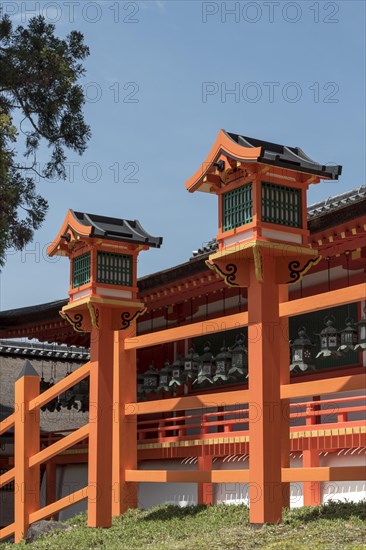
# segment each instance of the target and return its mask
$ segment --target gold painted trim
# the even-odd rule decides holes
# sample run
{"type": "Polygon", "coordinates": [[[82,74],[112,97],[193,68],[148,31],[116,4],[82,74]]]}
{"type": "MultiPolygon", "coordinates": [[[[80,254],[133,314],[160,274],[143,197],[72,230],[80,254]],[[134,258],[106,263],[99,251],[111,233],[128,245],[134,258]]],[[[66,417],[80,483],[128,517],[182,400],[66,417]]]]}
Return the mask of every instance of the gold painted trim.
{"type": "Polygon", "coordinates": [[[139,307],[137,308],[145,307],[142,302],[123,300],[115,300],[111,299],[91,297],[89,296],[83,299],[77,300],[68,304],[62,308],[62,311],[67,311],[79,306],[88,304],[88,302],[102,304],[124,306],[129,307],[127,306],[139,307]]]}
{"type": "Polygon", "coordinates": [[[263,241],[255,239],[239,244],[241,243],[236,244],[232,249],[228,248],[215,253],[209,256],[209,260],[213,261],[217,259],[221,259],[225,256],[237,253],[242,250],[250,249],[258,246],[259,247],[274,249],[284,250],[288,252],[293,252],[297,254],[307,255],[312,256],[318,256],[319,252],[316,250],[306,247],[298,245],[297,246],[286,243],[272,242],[263,241]]]}
{"type": "MultiPolygon", "coordinates": [[[[185,447],[194,446],[207,445],[249,442],[249,436],[242,436],[238,437],[219,438],[204,440],[199,439],[195,440],[173,442],[169,442],[145,444],[141,444],[137,446],[138,450],[165,448],[185,447]]],[[[322,430],[300,431],[290,433],[290,439],[298,439],[306,437],[332,436],[347,435],[358,433],[366,433],[366,426],[355,426],[357,427],[322,430]]]]}
{"type": "Polygon", "coordinates": [[[256,246],[253,247],[253,252],[255,271],[257,281],[262,282],[263,282],[263,268],[261,252],[260,247],[256,246]]]}
{"type": "MultiPolygon", "coordinates": [[[[217,275],[224,279],[225,284],[230,287],[236,287],[240,286],[236,283],[230,283],[229,278],[235,277],[235,274],[237,270],[237,267],[235,272],[231,273],[226,273],[219,268],[216,264],[210,262],[210,260],[206,260],[205,262],[208,268],[215,271],[217,275]]],[[[235,264],[230,264],[233,265],[235,264]]]]}
{"type": "Polygon", "coordinates": [[[82,324],[83,319],[79,320],[75,320],[71,318],[68,314],[63,312],[63,310],[62,309],[59,313],[61,317],[67,321],[72,327],[74,331],[82,333],[85,332],[85,331],[76,327],[81,321],[82,324]]]}
{"type": "Polygon", "coordinates": [[[93,305],[91,302],[88,302],[87,305],[89,312],[92,325],[95,328],[99,328],[99,324],[94,306],[93,305]]]}

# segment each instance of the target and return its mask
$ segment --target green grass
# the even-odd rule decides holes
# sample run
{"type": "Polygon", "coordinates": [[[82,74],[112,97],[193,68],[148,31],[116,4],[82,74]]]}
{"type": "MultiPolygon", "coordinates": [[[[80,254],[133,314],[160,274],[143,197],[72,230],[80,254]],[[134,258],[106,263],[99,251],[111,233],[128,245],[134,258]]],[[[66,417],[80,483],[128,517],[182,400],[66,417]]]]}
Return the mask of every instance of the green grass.
{"type": "MultiPolygon", "coordinates": [[[[27,548],[69,550],[105,548],[127,550],[141,549],[154,550],[221,550],[280,549],[313,550],[366,549],[366,501],[359,503],[341,503],[333,502],[317,507],[310,507],[285,511],[282,525],[250,526],[248,522],[248,508],[242,505],[193,506],[182,508],[170,505],[159,506],[148,511],[132,510],[115,520],[111,529],[91,529],[86,526],[86,515],[82,514],[66,522],[74,528],[67,532],[54,533],[26,546],[27,548]]],[[[1,550],[15,548],[10,544],[0,545],[1,550]]],[[[22,542],[17,548],[25,546],[22,542]]]]}

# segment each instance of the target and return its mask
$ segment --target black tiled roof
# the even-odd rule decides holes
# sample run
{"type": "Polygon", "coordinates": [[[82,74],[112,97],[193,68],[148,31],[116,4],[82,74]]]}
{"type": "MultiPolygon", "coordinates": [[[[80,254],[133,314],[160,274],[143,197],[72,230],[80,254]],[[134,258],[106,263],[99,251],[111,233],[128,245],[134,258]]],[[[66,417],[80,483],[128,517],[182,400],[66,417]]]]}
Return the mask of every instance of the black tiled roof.
{"type": "Polygon", "coordinates": [[[88,227],[92,226],[92,236],[113,240],[120,240],[134,242],[132,243],[146,244],[152,247],[160,247],[163,239],[160,237],[153,237],[144,230],[138,220],[130,220],[115,218],[73,211],[72,212],[78,222],[88,227]]]}
{"type": "Polygon", "coordinates": [[[308,210],[308,220],[321,215],[338,210],[352,203],[355,203],[362,200],[366,198],[366,185],[365,185],[334,197],[330,197],[324,200],[309,206],[307,210],[308,210]]]}
{"type": "Polygon", "coordinates": [[[253,138],[232,133],[226,132],[228,136],[241,146],[250,148],[261,147],[262,151],[261,155],[256,162],[294,170],[320,176],[325,178],[336,179],[341,175],[342,170],[342,166],[336,165],[322,165],[308,157],[300,147],[292,147],[273,143],[253,138]]]}
{"type": "Polygon", "coordinates": [[[51,344],[44,344],[37,342],[27,342],[12,340],[0,340],[0,356],[13,357],[34,358],[46,360],[53,360],[80,363],[84,363],[90,359],[90,349],[81,347],[51,344]]]}

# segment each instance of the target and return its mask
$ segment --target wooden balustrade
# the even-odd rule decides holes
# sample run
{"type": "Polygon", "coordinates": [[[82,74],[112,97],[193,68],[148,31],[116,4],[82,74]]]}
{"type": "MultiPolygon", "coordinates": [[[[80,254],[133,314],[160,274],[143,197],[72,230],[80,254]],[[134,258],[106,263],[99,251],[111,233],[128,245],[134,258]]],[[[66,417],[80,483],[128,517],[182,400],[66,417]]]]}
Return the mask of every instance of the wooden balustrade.
{"type": "MultiPolygon", "coordinates": [[[[245,424],[249,426],[249,407],[235,408],[235,410],[205,413],[191,414],[186,416],[172,417],[156,420],[142,420],[138,422],[138,438],[140,442],[166,441],[170,438],[176,439],[175,435],[176,429],[180,430],[179,437],[188,437],[186,431],[192,429],[199,430],[199,434],[194,436],[204,440],[210,429],[223,427],[224,432],[232,432],[236,426],[245,424]],[[157,432],[158,438],[149,438],[147,434],[153,434],[157,432]],[[176,422],[186,421],[184,427],[176,422]],[[194,420],[193,423],[186,422],[194,420]]],[[[344,397],[329,399],[325,399],[317,402],[311,401],[290,404],[289,408],[290,412],[289,415],[290,419],[296,419],[301,418],[305,420],[305,425],[311,426],[316,424],[316,419],[332,415],[336,418],[330,424],[338,422],[347,422],[349,418],[349,414],[359,412],[366,412],[366,407],[365,396],[359,395],[360,396],[344,397]],[[320,409],[323,406],[327,407],[332,404],[332,408],[320,409]],[[364,404],[358,405],[361,401],[364,404]],[[305,410],[299,411],[300,408],[305,410]]],[[[300,425],[292,428],[292,431],[299,429],[300,425]]],[[[321,424],[324,426],[328,424],[321,424]]]]}
{"type": "Polygon", "coordinates": [[[90,371],[90,363],[86,364],[63,380],[40,394],[39,376],[27,360],[24,367],[15,385],[15,412],[0,423],[0,434],[4,433],[14,426],[15,432],[15,467],[0,476],[0,487],[14,481],[18,489],[14,494],[14,523],[0,530],[0,541],[14,534],[15,542],[20,542],[24,537],[30,524],[41,519],[47,518],[87,497],[87,488],[82,489],[42,508],[40,506],[40,465],[55,456],[87,438],[89,434],[89,424],[53,442],[45,448],[40,451],[40,408],[61,393],[89,375],[90,371]]]}

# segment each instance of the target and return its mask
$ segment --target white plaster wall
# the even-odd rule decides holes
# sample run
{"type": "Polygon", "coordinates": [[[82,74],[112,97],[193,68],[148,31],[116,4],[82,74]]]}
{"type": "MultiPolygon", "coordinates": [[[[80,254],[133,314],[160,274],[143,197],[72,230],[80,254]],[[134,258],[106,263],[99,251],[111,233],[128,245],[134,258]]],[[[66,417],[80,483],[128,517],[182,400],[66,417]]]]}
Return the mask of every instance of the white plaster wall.
{"type": "MultiPolygon", "coordinates": [[[[322,483],[322,501],[326,502],[330,500],[345,501],[343,502],[350,501],[358,502],[366,498],[366,480],[361,481],[348,481],[338,482],[334,481],[322,483]]],[[[339,453],[332,453],[320,455],[320,466],[332,467],[353,466],[366,466],[366,449],[355,449],[353,450],[340,451],[339,453]]]]}
{"type": "MultiPolygon", "coordinates": [[[[189,505],[197,504],[197,483],[148,483],[138,483],[138,504],[139,508],[148,509],[159,504],[167,503],[177,505],[182,507],[189,505]]],[[[193,471],[197,469],[196,464],[184,464],[179,460],[166,461],[148,461],[140,464],[139,468],[142,470],[186,470],[193,471]]]]}
{"type": "MultiPolygon", "coordinates": [[[[58,466],[56,470],[56,492],[57,500],[71,494],[87,485],[87,464],[72,464],[65,466],[58,466]]],[[[87,509],[87,501],[86,499],[63,510],[59,513],[59,520],[62,521],[66,520],[87,509]]],[[[45,473],[42,480],[41,491],[41,507],[45,506],[46,494],[46,473],[45,473]]]]}

